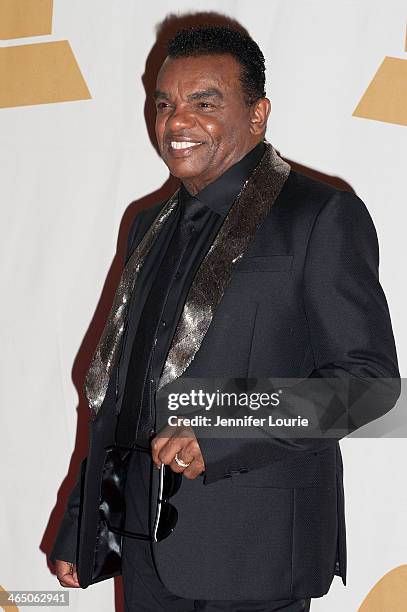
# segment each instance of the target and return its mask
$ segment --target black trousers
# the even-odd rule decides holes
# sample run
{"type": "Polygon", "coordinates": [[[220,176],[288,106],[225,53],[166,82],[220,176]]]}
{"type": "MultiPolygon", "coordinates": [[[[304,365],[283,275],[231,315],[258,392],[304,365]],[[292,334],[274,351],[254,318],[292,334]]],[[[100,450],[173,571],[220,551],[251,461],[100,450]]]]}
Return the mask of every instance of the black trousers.
{"type": "MultiPolygon", "coordinates": [[[[152,556],[151,546],[149,542],[124,537],[123,541],[122,558],[122,572],[125,607],[125,612],[192,612],[196,611],[211,612],[301,612],[310,610],[311,599],[260,601],[208,601],[187,599],[179,597],[168,590],[161,581],[156,570],[152,556]]],[[[148,533],[149,529],[148,519],[149,515],[150,486],[152,463],[150,456],[143,453],[136,453],[130,463],[126,491],[126,528],[137,532],[148,533]]]]}

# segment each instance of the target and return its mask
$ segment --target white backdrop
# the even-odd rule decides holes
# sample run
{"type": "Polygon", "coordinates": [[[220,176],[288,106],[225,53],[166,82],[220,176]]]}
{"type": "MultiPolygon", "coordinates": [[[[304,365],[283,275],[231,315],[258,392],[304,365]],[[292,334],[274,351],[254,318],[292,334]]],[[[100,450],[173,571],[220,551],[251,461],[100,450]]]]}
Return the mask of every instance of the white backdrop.
{"type": "MultiPolygon", "coordinates": [[[[404,0],[290,0],[156,1],[150,4],[126,0],[111,3],[106,0],[55,0],[52,34],[2,42],[6,45],[68,39],[93,99],[0,109],[1,270],[2,274],[1,333],[1,524],[0,583],[7,590],[61,588],[47,566],[45,553],[55,532],[55,508],[57,493],[67,474],[78,428],[78,390],[94,336],[83,344],[115,252],[122,217],[129,204],[160,188],[169,176],[149,140],[144,118],[145,93],[141,81],[146,59],[155,39],[155,27],[170,11],[219,10],[241,22],[263,49],[267,64],[267,92],[274,105],[267,136],[283,156],[319,172],[338,177],[350,184],[368,207],[377,228],[381,252],[380,277],[389,302],[402,375],[407,369],[407,338],[403,314],[407,309],[407,294],[404,283],[405,229],[406,128],[400,125],[351,116],[385,55],[404,59],[405,7],[404,0]]],[[[336,577],[327,596],[313,602],[312,612],[355,612],[368,592],[385,573],[407,561],[407,537],[405,526],[407,503],[403,465],[407,458],[406,442],[402,439],[382,440],[343,440],[348,538],[348,587],[336,577]]],[[[114,610],[113,580],[81,590],[70,590],[72,612],[114,610]]],[[[87,418],[83,400],[79,411],[83,441],[87,418]]],[[[72,480],[61,487],[63,500],[72,480]]]]}

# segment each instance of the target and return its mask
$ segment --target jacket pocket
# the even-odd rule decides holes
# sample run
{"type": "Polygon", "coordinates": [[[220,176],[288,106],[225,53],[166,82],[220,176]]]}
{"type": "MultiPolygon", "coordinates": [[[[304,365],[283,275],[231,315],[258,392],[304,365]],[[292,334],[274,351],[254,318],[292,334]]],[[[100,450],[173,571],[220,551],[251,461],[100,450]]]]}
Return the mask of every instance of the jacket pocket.
{"type": "Polygon", "coordinates": [[[292,255],[275,255],[271,256],[255,256],[247,257],[243,256],[241,260],[236,264],[235,269],[236,272],[261,272],[284,271],[288,271],[292,269],[293,257],[292,255]]]}

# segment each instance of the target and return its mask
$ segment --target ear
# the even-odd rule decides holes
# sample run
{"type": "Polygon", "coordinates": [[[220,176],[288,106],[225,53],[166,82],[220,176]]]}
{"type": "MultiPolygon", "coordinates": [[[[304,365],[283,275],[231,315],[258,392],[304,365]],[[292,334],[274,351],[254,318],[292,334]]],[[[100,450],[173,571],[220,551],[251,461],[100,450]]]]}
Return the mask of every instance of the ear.
{"type": "Polygon", "coordinates": [[[267,98],[261,98],[252,105],[250,112],[250,132],[254,135],[262,134],[266,129],[267,125],[267,121],[271,111],[271,101],[267,98]]]}

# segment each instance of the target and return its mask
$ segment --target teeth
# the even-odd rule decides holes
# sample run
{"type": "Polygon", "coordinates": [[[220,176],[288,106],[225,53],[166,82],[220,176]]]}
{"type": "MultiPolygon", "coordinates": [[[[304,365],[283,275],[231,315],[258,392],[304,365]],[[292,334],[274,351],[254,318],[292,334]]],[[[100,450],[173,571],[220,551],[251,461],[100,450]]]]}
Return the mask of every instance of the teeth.
{"type": "Polygon", "coordinates": [[[194,142],[180,141],[182,142],[176,141],[172,141],[171,143],[171,147],[175,149],[185,149],[202,144],[198,142],[194,142]]]}

